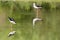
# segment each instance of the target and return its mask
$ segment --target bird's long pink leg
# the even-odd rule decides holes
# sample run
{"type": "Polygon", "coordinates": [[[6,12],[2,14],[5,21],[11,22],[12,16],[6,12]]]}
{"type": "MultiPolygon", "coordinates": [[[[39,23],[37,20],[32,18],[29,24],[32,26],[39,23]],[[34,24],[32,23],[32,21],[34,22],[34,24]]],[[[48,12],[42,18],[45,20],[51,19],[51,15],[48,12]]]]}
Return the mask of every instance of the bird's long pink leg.
{"type": "Polygon", "coordinates": [[[12,27],[12,23],[11,26],[11,31],[13,31],[12,27]]]}
{"type": "Polygon", "coordinates": [[[38,19],[39,15],[39,9],[35,10],[37,11],[36,16],[38,19]]]}
{"type": "Polygon", "coordinates": [[[40,19],[42,15],[41,14],[41,10],[39,9],[37,9],[36,17],[39,18],[40,16],[40,19]]]}

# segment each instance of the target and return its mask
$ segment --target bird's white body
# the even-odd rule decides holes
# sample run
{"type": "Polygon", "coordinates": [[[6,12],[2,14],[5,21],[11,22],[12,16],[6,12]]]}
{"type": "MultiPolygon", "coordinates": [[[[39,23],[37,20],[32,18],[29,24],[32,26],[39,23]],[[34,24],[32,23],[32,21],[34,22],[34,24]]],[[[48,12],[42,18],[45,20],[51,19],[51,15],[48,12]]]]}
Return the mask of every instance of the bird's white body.
{"type": "Polygon", "coordinates": [[[10,21],[10,23],[15,24],[17,24],[13,21],[10,21]]]}
{"type": "Polygon", "coordinates": [[[33,7],[36,9],[43,8],[41,7],[36,7],[38,6],[34,3],[33,2],[33,7]]]}
{"type": "Polygon", "coordinates": [[[8,20],[11,22],[9,23],[16,24],[16,22],[14,21],[8,20]]]}
{"type": "Polygon", "coordinates": [[[43,19],[38,18],[34,18],[33,21],[33,27],[35,25],[36,21],[41,21],[43,19]]]}
{"type": "Polygon", "coordinates": [[[11,35],[15,34],[16,32],[17,31],[13,31],[9,33],[8,36],[11,35]]]}

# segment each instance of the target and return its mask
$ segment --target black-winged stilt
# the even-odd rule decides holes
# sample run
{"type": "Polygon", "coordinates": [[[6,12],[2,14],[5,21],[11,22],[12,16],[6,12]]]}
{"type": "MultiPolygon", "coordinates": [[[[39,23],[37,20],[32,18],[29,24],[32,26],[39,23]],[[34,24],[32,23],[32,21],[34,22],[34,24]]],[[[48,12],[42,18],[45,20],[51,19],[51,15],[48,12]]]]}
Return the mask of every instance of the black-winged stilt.
{"type": "Polygon", "coordinates": [[[12,31],[12,24],[16,24],[15,20],[12,18],[8,17],[9,22],[12,23],[11,26],[11,31],[8,35],[8,37],[9,37],[15,34],[16,32],[17,31],[12,31]]]}
{"type": "Polygon", "coordinates": [[[38,17],[39,14],[38,15],[39,12],[38,11],[38,9],[43,8],[35,3],[33,3],[33,6],[36,10],[37,8],[36,12],[37,10],[36,16],[37,17],[33,19],[33,28],[36,22],[36,21],[40,20],[39,21],[43,20],[38,17]]]}
{"type": "Polygon", "coordinates": [[[36,4],[37,3],[33,3],[33,7],[36,9],[43,8],[41,6],[36,4]]]}
{"type": "Polygon", "coordinates": [[[15,20],[12,18],[8,17],[8,20],[11,22],[9,23],[16,24],[15,20]]]}

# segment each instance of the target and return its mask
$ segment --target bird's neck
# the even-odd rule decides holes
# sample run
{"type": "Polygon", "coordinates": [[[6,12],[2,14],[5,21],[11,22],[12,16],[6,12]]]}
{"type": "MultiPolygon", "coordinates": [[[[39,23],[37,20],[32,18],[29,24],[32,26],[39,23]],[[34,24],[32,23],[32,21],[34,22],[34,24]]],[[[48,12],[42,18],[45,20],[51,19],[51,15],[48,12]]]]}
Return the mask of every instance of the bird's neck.
{"type": "Polygon", "coordinates": [[[36,6],[35,2],[34,4],[33,2],[33,6],[36,6]]]}

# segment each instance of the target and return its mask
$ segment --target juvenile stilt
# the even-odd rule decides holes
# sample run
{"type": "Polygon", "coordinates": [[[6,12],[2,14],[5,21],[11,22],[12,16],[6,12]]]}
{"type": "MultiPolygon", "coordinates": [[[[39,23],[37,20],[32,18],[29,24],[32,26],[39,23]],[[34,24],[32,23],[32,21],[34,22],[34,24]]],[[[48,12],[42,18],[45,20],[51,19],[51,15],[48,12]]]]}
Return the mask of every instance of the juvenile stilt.
{"type": "Polygon", "coordinates": [[[36,5],[36,3],[33,3],[33,7],[35,8],[37,13],[36,14],[36,18],[33,19],[33,28],[36,22],[36,21],[40,21],[43,20],[39,18],[39,9],[43,7],[40,7],[42,6],[36,5]]]}
{"type": "Polygon", "coordinates": [[[43,8],[41,6],[36,4],[37,3],[33,3],[33,7],[36,9],[38,9],[43,8]]]}

